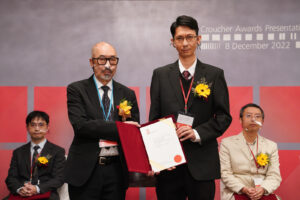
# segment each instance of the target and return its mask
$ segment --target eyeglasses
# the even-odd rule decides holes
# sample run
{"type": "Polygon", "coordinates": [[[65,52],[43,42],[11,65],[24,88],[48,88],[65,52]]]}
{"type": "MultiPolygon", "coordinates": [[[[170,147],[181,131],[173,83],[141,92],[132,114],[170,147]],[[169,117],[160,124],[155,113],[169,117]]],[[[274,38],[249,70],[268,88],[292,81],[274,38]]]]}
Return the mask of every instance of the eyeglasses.
{"type": "Polygon", "coordinates": [[[101,55],[97,58],[92,58],[92,60],[97,60],[97,63],[100,65],[104,65],[108,62],[106,61],[109,61],[110,65],[117,65],[119,60],[119,58],[114,56],[112,56],[108,58],[104,56],[101,55]]]}
{"type": "Polygon", "coordinates": [[[258,114],[254,115],[250,114],[246,114],[244,115],[246,119],[250,119],[254,118],[256,120],[261,120],[262,119],[262,115],[258,114]]]}
{"type": "Polygon", "coordinates": [[[183,43],[185,38],[187,42],[192,42],[199,36],[193,35],[188,35],[184,37],[182,36],[175,37],[175,41],[178,43],[183,43]]]}
{"type": "Polygon", "coordinates": [[[41,123],[43,122],[39,123],[34,123],[33,122],[29,123],[29,126],[32,127],[38,127],[42,128],[46,126],[46,123],[41,123]]]}

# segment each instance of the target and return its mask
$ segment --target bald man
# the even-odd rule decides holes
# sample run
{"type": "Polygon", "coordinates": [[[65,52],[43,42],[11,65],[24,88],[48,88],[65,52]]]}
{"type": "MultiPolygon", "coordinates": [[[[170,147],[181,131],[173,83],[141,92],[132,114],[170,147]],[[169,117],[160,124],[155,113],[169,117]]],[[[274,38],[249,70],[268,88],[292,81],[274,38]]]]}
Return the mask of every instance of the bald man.
{"type": "Polygon", "coordinates": [[[122,151],[120,147],[117,129],[115,121],[122,121],[122,117],[119,116],[117,107],[124,98],[132,103],[131,116],[126,119],[125,123],[130,123],[138,126],[139,120],[139,111],[136,98],[134,91],[112,79],[116,72],[119,59],[113,46],[105,42],[100,42],[93,46],[89,63],[94,73],[90,78],[72,83],[67,87],[67,96],[68,116],[74,130],[74,138],[69,150],[69,153],[65,170],[65,179],[69,186],[69,194],[71,200],[112,200],[125,199],[126,190],[128,187],[128,172],[122,151]]]}

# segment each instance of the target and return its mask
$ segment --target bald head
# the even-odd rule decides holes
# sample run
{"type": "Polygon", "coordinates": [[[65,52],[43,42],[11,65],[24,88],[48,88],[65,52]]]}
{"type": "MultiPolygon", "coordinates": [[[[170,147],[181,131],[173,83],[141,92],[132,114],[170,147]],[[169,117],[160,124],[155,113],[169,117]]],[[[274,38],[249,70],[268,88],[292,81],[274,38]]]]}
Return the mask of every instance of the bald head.
{"type": "Polygon", "coordinates": [[[109,56],[117,56],[115,48],[110,44],[106,42],[100,42],[96,44],[92,47],[92,49],[91,53],[93,58],[96,58],[100,56],[100,55],[109,56]]]}

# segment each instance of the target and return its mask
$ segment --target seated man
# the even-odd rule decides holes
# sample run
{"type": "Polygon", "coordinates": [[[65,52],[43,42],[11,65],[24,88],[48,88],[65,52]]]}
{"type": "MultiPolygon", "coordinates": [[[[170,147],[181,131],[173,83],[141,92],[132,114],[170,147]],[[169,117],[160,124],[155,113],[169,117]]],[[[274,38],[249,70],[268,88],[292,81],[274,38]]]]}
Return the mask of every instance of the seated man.
{"type": "Polygon", "coordinates": [[[63,170],[65,162],[65,150],[62,148],[48,141],[45,137],[49,130],[49,117],[45,112],[37,111],[33,111],[26,117],[26,126],[32,141],[20,147],[13,151],[13,155],[6,180],[6,184],[12,195],[16,196],[29,197],[40,194],[51,193],[49,199],[54,200],[59,199],[56,189],[63,185],[63,170]]]}
{"type": "Polygon", "coordinates": [[[264,199],[268,199],[272,200],[277,198],[276,195],[272,194],[279,186],[281,181],[281,177],[279,167],[279,161],[277,144],[259,135],[259,131],[263,124],[264,120],[264,113],[261,107],[255,104],[248,104],[241,108],[240,115],[240,121],[243,129],[241,133],[224,139],[222,141],[219,154],[220,154],[221,172],[222,182],[224,183],[225,187],[222,192],[221,197],[222,200],[230,200],[249,199],[253,200],[264,199]]]}

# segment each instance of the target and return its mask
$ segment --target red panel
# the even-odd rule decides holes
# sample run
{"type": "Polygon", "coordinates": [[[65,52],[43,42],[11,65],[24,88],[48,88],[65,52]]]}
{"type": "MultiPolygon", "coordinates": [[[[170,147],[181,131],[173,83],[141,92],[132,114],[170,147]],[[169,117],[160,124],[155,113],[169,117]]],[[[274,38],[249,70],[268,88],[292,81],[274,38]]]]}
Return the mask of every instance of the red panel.
{"type": "Polygon", "coordinates": [[[227,130],[222,136],[218,138],[218,142],[220,142],[222,138],[237,134],[242,131],[241,125],[239,119],[239,114],[241,107],[253,101],[253,88],[251,87],[229,87],[229,97],[230,107],[230,111],[232,118],[232,122],[230,126],[227,130]]]}
{"type": "Polygon", "coordinates": [[[220,200],[220,180],[215,180],[215,196],[214,200],[220,200]]]}
{"type": "Polygon", "coordinates": [[[27,87],[6,87],[0,86],[0,97],[1,101],[0,106],[0,120],[1,124],[0,129],[0,142],[11,142],[22,143],[27,141],[27,136],[26,125],[25,121],[27,114],[27,87]]]}
{"type": "Polygon", "coordinates": [[[50,117],[50,121],[49,125],[50,129],[48,134],[46,137],[52,142],[60,146],[64,147],[66,151],[68,150],[72,140],[73,140],[73,130],[67,116],[67,104],[66,91],[66,87],[34,87],[34,110],[40,110],[44,111],[48,113],[50,117]]]}
{"type": "Polygon", "coordinates": [[[280,167],[282,179],[281,185],[275,193],[279,195],[282,199],[293,200],[298,200],[299,198],[300,178],[300,150],[280,150],[279,153],[280,163],[280,167]]]}
{"type": "Polygon", "coordinates": [[[146,200],[157,200],[156,194],[155,187],[147,187],[146,190],[146,200]]]}
{"type": "Polygon", "coordinates": [[[264,126],[262,130],[262,135],[274,141],[282,143],[300,143],[300,136],[299,132],[300,128],[300,109],[299,105],[300,99],[300,87],[260,87],[260,99],[261,105],[266,115],[264,126]]]}
{"type": "Polygon", "coordinates": [[[6,178],[8,174],[8,171],[12,155],[12,151],[10,150],[0,150],[1,165],[0,166],[0,199],[1,199],[8,195],[9,193],[9,192],[6,186],[5,181],[6,178]]]}
{"type": "Polygon", "coordinates": [[[126,193],[126,200],[139,200],[139,188],[137,187],[132,187],[128,188],[128,189],[126,193]]]}
{"type": "Polygon", "coordinates": [[[133,90],[134,90],[134,91],[136,95],[137,100],[139,108],[140,108],[140,88],[138,87],[128,87],[133,90]]]}

